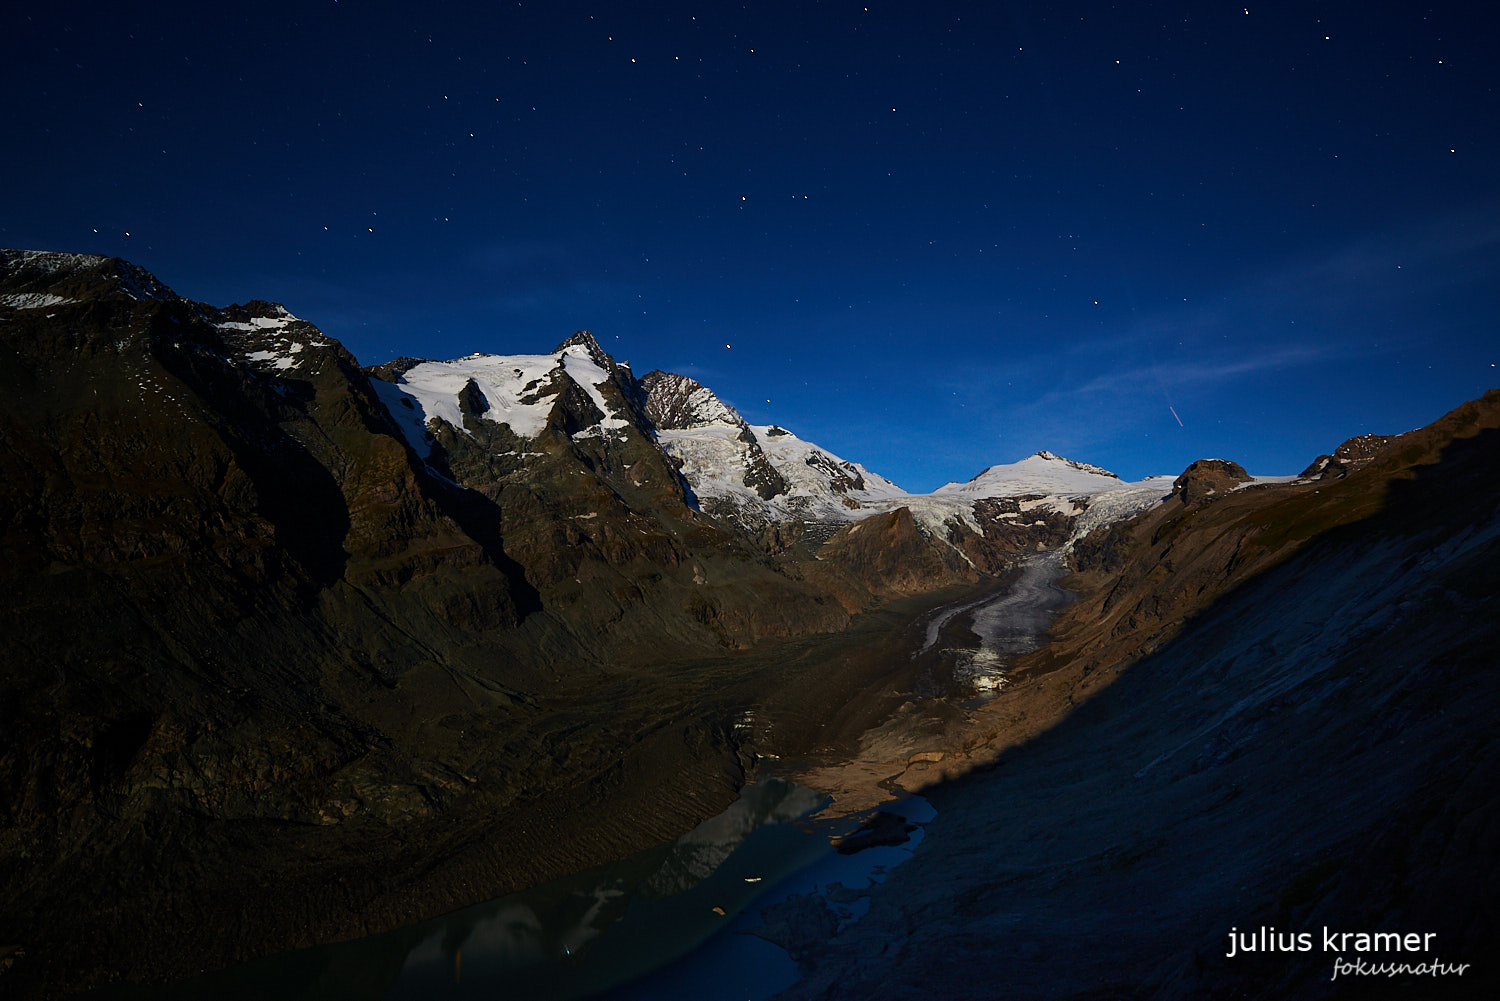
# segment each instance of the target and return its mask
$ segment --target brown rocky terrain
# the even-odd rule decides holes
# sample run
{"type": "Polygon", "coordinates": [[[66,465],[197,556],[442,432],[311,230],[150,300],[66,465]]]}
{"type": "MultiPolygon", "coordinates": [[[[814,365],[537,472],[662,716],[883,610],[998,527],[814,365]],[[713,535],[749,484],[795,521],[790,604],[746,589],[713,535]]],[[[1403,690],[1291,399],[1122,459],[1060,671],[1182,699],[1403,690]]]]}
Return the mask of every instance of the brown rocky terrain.
{"type": "Polygon", "coordinates": [[[935,546],[922,532],[908,508],[899,508],[886,514],[873,515],[839,530],[818,551],[819,558],[833,562],[839,567],[853,569],[862,581],[867,582],[880,593],[907,594],[930,590],[934,581],[952,584],[978,581],[979,573],[954,550],[935,546]]]}
{"type": "Polygon", "coordinates": [[[1497,551],[1500,541],[1500,390],[1422,429],[1382,440],[1358,439],[1340,471],[1311,482],[1226,489],[1222,465],[1184,474],[1167,503],[1078,545],[1079,572],[1065,581],[1080,598],[1057,618],[1048,646],[1018,659],[1011,684],[988,703],[911,741],[889,724],[868,734],[853,768],[813,770],[807,780],[873,802],[889,790],[920,787],[938,811],[916,855],[870,892],[870,913],[833,933],[821,897],[781,907],[775,930],[803,964],[804,977],[787,998],[942,997],[1086,998],[1489,997],[1500,984],[1500,970],[1489,960],[1500,920],[1493,906],[1500,874],[1492,844],[1500,809],[1500,752],[1491,723],[1500,705],[1497,551]],[[1418,955],[1364,954],[1366,961],[1469,963],[1464,975],[1333,978],[1321,930],[1417,930],[1434,935],[1434,951],[1418,955]],[[1229,931],[1265,928],[1312,934],[1306,952],[1226,956],[1229,931]]]}
{"type": "MultiPolygon", "coordinates": [[[[1289,559],[1309,543],[1343,527],[1367,522],[1386,509],[1389,493],[1447,454],[1459,467],[1484,463],[1480,446],[1500,423],[1500,393],[1463,405],[1428,427],[1399,436],[1361,436],[1334,453],[1348,455],[1341,472],[1311,480],[1253,485],[1240,467],[1224,460],[1199,460],[1178,477],[1166,502],[1137,517],[1096,530],[1074,546],[1074,571],[1060,582],[1079,597],[1056,617],[1042,649],[1017,657],[1009,673],[1011,682],[998,696],[944,729],[923,725],[924,738],[913,741],[898,726],[899,740],[872,738],[858,763],[809,772],[801,777],[816,787],[836,790],[845,804],[873,805],[900,788],[915,789],[960,774],[1041,733],[1115,679],[1124,670],[1174,637],[1190,620],[1239,587],[1289,559]]],[[[1471,491],[1448,501],[1465,516],[1481,522],[1492,496],[1477,482],[1471,491]]],[[[1431,516],[1452,519],[1452,513],[1433,509],[1431,516]]]]}

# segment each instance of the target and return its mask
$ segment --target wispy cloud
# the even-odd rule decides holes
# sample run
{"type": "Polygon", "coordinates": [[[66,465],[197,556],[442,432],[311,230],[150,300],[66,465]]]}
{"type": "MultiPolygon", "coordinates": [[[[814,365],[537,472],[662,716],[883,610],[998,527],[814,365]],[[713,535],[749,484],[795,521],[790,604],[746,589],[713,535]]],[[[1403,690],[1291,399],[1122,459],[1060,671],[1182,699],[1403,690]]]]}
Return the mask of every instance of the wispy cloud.
{"type": "MultiPolygon", "coordinates": [[[[1288,345],[1233,357],[1186,358],[1102,371],[1080,382],[1056,384],[1034,395],[993,396],[987,401],[968,398],[963,405],[968,413],[992,429],[997,438],[1016,438],[1016,450],[1023,454],[1041,447],[1087,451],[1162,422],[1173,407],[1186,414],[1185,405],[1198,406],[1246,378],[1334,363],[1345,353],[1332,345],[1288,345]]],[[[1034,372],[1025,381],[1034,385],[1039,379],[1034,372]]]]}
{"type": "Polygon", "coordinates": [[[1044,403],[1055,398],[1106,396],[1138,392],[1143,388],[1194,389],[1213,386],[1223,382],[1251,374],[1319,363],[1336,356],[1338,352],[1330,346],[1312,345],[1291,345],[1248,356],[1220,359],[1189,359],[1149,365],[1101,374],[1076,388],[1047,394],[1037,403],[1044,403]]]}
{"type": "MultiPolygon", "coordinates": [[[[1397,320],[1421,310],[1433,290],[1452,288],[1456,282],[1495,282],[1500,266],[1500,199],[1381,232],[1322,251],[1290,255],[1274,265],[1240,275],[1178,306],[1139,316],[1121,328],[1071,342],[1061,351],[1046,346],[1028,357],[967,367],[957,394],[967,408],[988,411],[997,423],[1029,420],[1058,410],[1091,413],[1146,391],[1170,395],[1213,392],[1261,374],[1283,372],[1390,352],[1418,335],[1397,320]]],[[[1422,314],[1424,337],[1440,319],[1422,314]]]]}

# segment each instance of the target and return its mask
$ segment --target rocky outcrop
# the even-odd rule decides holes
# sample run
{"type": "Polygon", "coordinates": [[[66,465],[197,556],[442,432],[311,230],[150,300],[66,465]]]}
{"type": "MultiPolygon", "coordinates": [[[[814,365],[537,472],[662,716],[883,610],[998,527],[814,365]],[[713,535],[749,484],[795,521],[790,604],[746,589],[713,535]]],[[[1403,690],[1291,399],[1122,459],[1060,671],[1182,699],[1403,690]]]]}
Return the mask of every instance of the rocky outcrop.
{"type": "MultiPolygon", "coordinates": [[[[663,430],[687,430],[722,425],[734,429],[738,454],[733,465],[739,484],[750,489],[763,501],[787,493],[787,484],[765,455],[753,430],[735,410],[724,403],[710,390],[688,377],[655,370],[640,378],[639,391],[645,414],[655,428],[663,430]]],[[[724,512],[732,517],[739,513],[738,508],[726,507],[724,512]]]]}
{"type": "Polygon", "coordinates": [[[913,594],[978,579],[978,573],[951,548],[938,544],[922,531],[908,508],[900,508],[889,513],[873,515],[839,530],[818,551],[818,559],[834,564],[848,572],[878,595],[913,594]]]}
{"type": "Polygon", "coordinates": [[[1228,493],[1253,479],[1239,464],[1224,459],[1205,459],[1193,462],[1172,484],[1172,495],[1184,505],[1197,506],[1228,493]]]}
{"type": "Polygon", "coordinates": [[[851,463],[837,460],[818,450],[814,450],[808,454],[804,460],[805,464],[822,473],[832,490],[836,493],[846,495],[853,491],[862,491],[866,489],[866,483],[859,469],[851,463]]]}
{"type": "Polygon", "coordinates": [[[1068,661],[1089,668],[1116,668],[1158,645],[1192,615],[1238,585],[1290,557],[1311,539],[1381,512],[1394,485],[1415,468],[1437,462],[1447,449],[1465,449],[1464,441],[1490,438],[1489,429],[1500,423],[1500,392],[1492,391],[1480,400],[1463,405],[1426,428],[1375,443],[1357,467],[1334,479],[1258,486],[1224,492],[1224,483],[1239,483],[1234,471],[1196,462],[1174,485],[1174,500],[1134,519],[1098,530],[1075,547],[1078,574],[1068,584],[1086,596],[1062,615],[1054,628],[1055,640],[1033,665],[1040,670],[1068,661]],[[1210,493],[1202,483],[1205,477],[1220,484],[1210,493]]]}
{"type": "Polygon", "coordinates": [[[1338,479],[1367,464],[1381,453],[1387,444],[1401,437],[1366,434],[1345,440],[1332,454],[1321,455],[1300,474],[1302,478],[1338,479]]]}
{"type": "Polygon", "coordinates": [[[717,423],[743,425],[743,420],[733,409],[722,402],[711,390],[689,377],[657,370],[653,370],[640,378],[639,385],[644,411],[657,428],[668,430],[680,430],[711,425],[717,423]]]}
{"type": "Polygon", "coordinates": [[[1066,514],[1043,502],[1044,498],[1038,495],[1022,495],[1013,497],[987,497],[974,500],[972,507],[972,523],[954,518],[948,525],[948,539],[969,561],[977,571],[987,574],[999,574],[1021,557],[1057,547],[1069,539],[1075,520],[1075,515],[1066,514]]]}

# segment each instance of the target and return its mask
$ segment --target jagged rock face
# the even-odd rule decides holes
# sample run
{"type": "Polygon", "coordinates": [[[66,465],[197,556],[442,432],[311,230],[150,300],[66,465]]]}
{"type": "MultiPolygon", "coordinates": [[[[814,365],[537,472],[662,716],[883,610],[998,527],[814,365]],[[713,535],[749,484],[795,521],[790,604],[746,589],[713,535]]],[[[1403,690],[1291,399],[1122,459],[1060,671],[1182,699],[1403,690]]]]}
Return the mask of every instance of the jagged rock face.
{"type": "Polygon", "coordinates": [[[691,378],[654,369],[641,378],[640,383],[646,414],[658,429],[677,430],[709,426],[718,423],[743,426],[744,422],[736,411],[721,402],[714,393],[691,378]]]}
{"type": "Polygon", "coordinates": [[[763,500],[770,500],[787,492],[787,483],[766,458],[759,445],[752,430],[746,425],[736,439],[746,447],[746,472],[742,482],[754,491],[763,500]]]}
{"type": "Polygon", "coordinates": [[[624,379],[628,384],[630,380],[628,368],[616,362],[602,347],[589,330],[579,330],[558,344],[553,350],[554,355],[571,347],[581,347],[587,352],[590,359],[594,364],[617,379],[624,379]]]}
{"type": "Polygon", "coordinates": [[[6,271],[5,292],[0,295],[0,307],[26,310],[90,302],[100,297],[125,297],[136,301],[154,299],[166,301],[177,298],[174,293],[146,270],[123,260],[101,256],[17,250],[0,250],[0,266],[6,271]]]}
{"type": "Polygon", "coordinates": [[[866,483],[858,468],[850,463],[834,459],[820,451],[814,451],[803,460],[809,466],[823,473],[827,479],[830,489],[837,493],[846,495],[853,491],[861,491],[866,489],[866,483]]]}
{"type": "MultiPolygon", "coordinates": [[[[764,501],[787,492],[787,484],[766,457],[752,429],[735,410],[725,404],[710,390],[688,377],[655,370],[642,377],[639,384],[645,415],[659,431],[682,431],[722,427],[732,430],[735,434],[719,449],[726,454],[718,457],[720,464],[731,470],[739,484],[749,488],[764,501]]],[[[732,518],[739,513],[739,507],[719,503],[719,507],[732,518]]],[[[701,498],[707,511],[714,511],[716,498],[701,498]]]]}
{"type": "Polygon", "coordinates": [[[1041,495],[1024,496],[981,498],[973,502],[973,517],[979,528],[978,532],[965,522],[954,520],[949,527],[948,538],[969,560],[979,572],[998,575],[1018,557],[1059,546],[1068,539],[1075,521],[1075,515],[1063,513],[1046,503],[1041,495]]]}
{"type": "Polygon", "coordinates": [[[1197,505],[1226,494],[1241,484],[1251,482],[1253,478],[1238,464],[1231,461],[1219,459],[1206,459],[1193,462],[1172,484],[1172,494],[1188,505],[1197,505]]]}

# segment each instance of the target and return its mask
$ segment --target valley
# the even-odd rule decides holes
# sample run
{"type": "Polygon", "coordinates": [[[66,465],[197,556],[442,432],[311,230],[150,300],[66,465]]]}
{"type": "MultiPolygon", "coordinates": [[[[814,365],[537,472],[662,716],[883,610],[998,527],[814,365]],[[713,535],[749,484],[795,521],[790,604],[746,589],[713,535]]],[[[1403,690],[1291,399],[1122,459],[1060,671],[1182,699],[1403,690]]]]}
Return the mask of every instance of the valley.
{"type": "Polygon", "coordinates": [[[0,983],[17,998],[46,998],[161,984],[280,952],[392,931],[666,845],[732,806],[753,778],[794,779],[848,817],[918,791],[938,810],[913,856],[870,892],[865,918],[829,920],[821,896],[782,905],[767,934],[800,960],[796,997],[983,996],[1002,977],[1012,997],[1318,996],[1311,966],[1220,963],[1212,948],[1233,925],[1410,925],[1475,960],[1492,932],[1494,790],[1496,462],[1500,391],[1403,435],[1352,437],[1293,476],[1257,478],[1222,458],[1135,483],[1045,451],[918,495],[777,425],[752,425],[693,378],[657,371],[638,378],[581,330],[547,353],[362,364],[313,325],[266,301],[219,308],[183,299],[145,270],[115,258],[0,250],[0,492],[6,669],[0,679],[0,983]],[[1070,942],[1088,955],[1056,972],[1070,942]]]}

